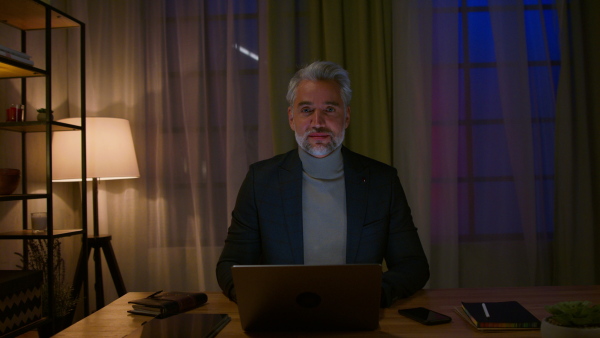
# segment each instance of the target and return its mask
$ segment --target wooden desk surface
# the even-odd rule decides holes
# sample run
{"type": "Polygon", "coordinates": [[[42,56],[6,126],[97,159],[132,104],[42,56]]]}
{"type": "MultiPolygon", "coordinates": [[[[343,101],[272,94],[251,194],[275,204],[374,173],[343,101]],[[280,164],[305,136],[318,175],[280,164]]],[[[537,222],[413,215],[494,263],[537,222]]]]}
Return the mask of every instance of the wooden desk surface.
{"type": "MultiPolygon", "coordinates": [[[[208,303],[190,312],[205,313],[228,313],[232,320],[217,337],[333,337],[344,336],[367,337],[481,337],[482,333],[474,329],[452,310],[462,302],[487,302],[517,300],[540,320],[548,315],[543,307],[560,301],[587,300],[600,305],[600,286],[559,286],[557,287],[530,287],[463,289],[438,289],[422,290],[410,298],[397,301],[391,308],[381,309],[380,329],[367,332],[313,333],[245,333],[241,328],[237,306],[220,293],[208,292],[208,303]],[[433,326],[422,325],[399,315],[396,309],[421,306],[451,316],[452,323],[433,326]]],[[[56,335],[56,337],[123,337],[136,329],[152,317],[131,315],[125,312],[130,309],[129,300],[146,297],[150,292],[130,292],[98,311],[78,322],[56,335]]],[[[540,337],[539,331],[516,331],[502,333],[502,337],[540,337]]],[[[490,333],[495,337],[500,337],[496,334],[490,333]]]]}

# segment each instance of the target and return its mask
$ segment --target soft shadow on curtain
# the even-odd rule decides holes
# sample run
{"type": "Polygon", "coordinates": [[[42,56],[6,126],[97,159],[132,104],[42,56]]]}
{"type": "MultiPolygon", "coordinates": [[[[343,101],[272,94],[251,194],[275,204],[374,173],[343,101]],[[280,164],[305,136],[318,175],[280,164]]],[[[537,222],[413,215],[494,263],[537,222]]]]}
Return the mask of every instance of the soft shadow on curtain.
{"type": "MultiPolygon", "coordinates": [[[[101,229],[113,235],[113,245],[128,290],[218,290],[214,273],[216,261],[220,253],[239,186],[245,175],[249,164],[258,160],[260,151],[270,156],[272,147],[270,137],[259,137],[259,131],[265,134],[258,122],[269,118],[260,117],[259,104],[258,12],[256,1],[139,1],[71,1],[69,11],[88,24],[88,108],[90,116],[111,116],[127,118],[131,122],[141,174],[141,179],[103,183],[101,187],[101,229]]],[[[110,274],[105,272],[105,285],[111,285],[110,274]]],[[[116,293],[108,291],[108,298],[116,299],[116,293]]]]}
{"type": "Polygon", "coordinates": [[[557,284],[597,284],[600,280],[600,232],[597,224],[600,214],[597,207],[600,189],[598,177],[598,156],[600,149],[598,112],[600,97],[600,69],[598,65],[599,47],[597,12],[600,13],[600,3],[596,1],[568,1],[563,5],[565,9],[561,16],[561,25],[569,29],[562,31],[561,40],[563,60],[570,67],[562,67],[560,76],[571,80],[561,82],[558,93],[556,155],[556,184],[557,190],[556,214],[554,278],[557,284]],[[572,25],[567,25],[568,20],[570,15],[572,25]]]}

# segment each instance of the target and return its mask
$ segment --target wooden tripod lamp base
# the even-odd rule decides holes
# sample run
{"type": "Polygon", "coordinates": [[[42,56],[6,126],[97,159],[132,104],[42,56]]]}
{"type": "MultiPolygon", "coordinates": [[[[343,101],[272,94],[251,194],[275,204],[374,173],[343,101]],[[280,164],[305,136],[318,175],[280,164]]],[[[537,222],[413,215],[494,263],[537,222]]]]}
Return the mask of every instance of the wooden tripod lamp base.
{"type": "Polygon", "coordinates": [[[92,250],[94,250],[95,281],[96,303],[96,309],[98,310],[105,306],[104,290],[102,274],[102,263],[101,254],[103,252],[119,298],[127,293],[118,265],[111,242],[112,235],[99,235],[97,236],[88,236],[88,248],[87,253],[81,252],[75,276],[73,293],[78,296],[83,283],[83,273],[86,268],[82,265],[87,264],[92,250]]]}

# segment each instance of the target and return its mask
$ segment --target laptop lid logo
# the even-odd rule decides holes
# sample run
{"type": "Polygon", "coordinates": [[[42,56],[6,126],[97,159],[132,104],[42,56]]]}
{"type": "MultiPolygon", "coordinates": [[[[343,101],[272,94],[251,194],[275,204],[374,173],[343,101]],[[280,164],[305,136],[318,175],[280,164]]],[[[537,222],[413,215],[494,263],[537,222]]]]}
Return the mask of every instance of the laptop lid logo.
{"type": "Polygon", "coordinates": [[[302,307],[307,308],[314,308],[321,304],[321,298],[318,294],[311,292],[304,292],[299,294],[296,298],[296,302],[302,307]]]}

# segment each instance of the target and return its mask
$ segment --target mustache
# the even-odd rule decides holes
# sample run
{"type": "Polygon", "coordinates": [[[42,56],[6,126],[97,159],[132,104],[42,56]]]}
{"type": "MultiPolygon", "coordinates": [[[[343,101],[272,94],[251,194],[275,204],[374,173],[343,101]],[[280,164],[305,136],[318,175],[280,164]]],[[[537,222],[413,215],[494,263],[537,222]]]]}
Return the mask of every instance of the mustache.
{"type": "Polygon", "coordinates": [[[312,133],[323,133],[333,136],[333,132],[330,129],[322,127],[320,128],[312,128],[312,129],[305,132],[305,135],[308,135],[312,133]]]}

